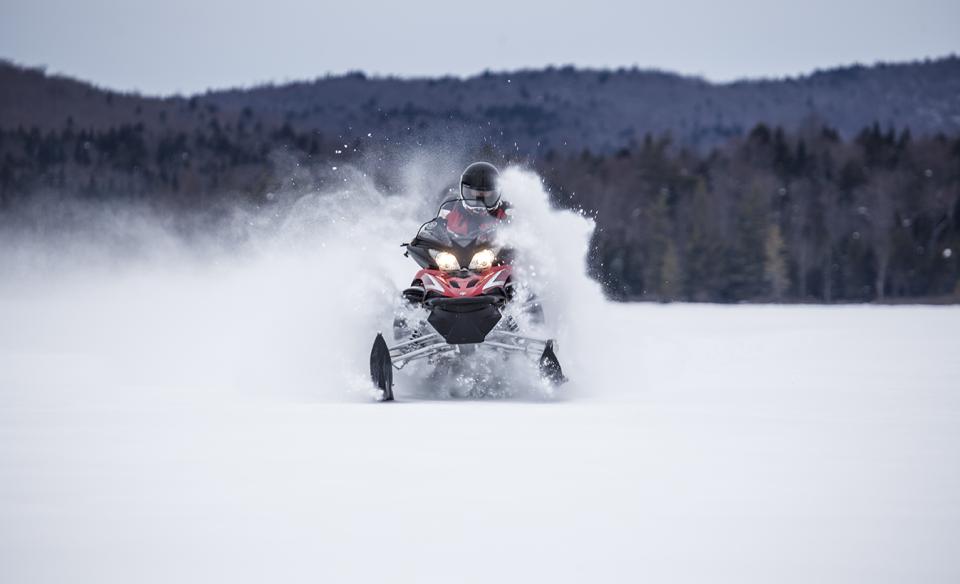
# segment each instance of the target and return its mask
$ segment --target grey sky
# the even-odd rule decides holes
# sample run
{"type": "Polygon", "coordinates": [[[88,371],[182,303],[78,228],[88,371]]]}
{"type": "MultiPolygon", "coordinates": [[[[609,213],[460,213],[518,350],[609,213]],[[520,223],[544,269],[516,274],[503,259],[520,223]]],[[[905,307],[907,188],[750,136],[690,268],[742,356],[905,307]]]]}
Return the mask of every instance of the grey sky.
{"type": "Polygon", "coordinates": [[[0,57],[85,79],[107,87],[151,93],[195,92],[208,88],[308,78],[351,70],[408,76],[452,74],[469,75],[483,71],[568,64],[599,67],[638,66],[702,75],[714,80],[795,74],[841,63],[907,60],[960,52],[960,2],[956,0],[811,0],[778,4],[769,0],[679,0],[656,2],[625,2],[608,0],[536,2],[490,0],[471,4],[452,0],[411,0],[396,2],[273,0],[268,3],[247,4],[237,0],[0,0],[0,57]]]}

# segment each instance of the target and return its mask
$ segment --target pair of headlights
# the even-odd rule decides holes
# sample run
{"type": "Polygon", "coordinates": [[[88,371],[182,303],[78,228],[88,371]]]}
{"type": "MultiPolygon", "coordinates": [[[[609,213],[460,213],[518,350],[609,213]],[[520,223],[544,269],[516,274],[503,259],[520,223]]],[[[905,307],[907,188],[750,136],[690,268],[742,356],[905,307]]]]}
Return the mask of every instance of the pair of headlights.
{"type": "MultiPolygon", "coordinates": [[[[468,267],[471,270],[478,271],[482,271],[491,267],[495,259],[495,255],[493,250],[485,249],[475,253],[468,267]]],[[[456,271],[461,269],[458,259],[452,253],[446,252],[437,252],[434,258],[440,270],[445,271],[456,271]]]]}

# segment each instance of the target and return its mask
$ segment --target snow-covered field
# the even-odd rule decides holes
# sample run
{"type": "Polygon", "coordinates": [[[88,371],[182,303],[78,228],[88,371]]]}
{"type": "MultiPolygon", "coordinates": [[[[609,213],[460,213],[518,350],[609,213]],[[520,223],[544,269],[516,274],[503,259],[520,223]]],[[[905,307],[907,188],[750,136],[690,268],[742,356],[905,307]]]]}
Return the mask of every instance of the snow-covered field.
{"type": "MultiPolygon", "coordinates": [[[[811,308],[612,306],[610,338],[598,346],[597,358],[608,359],[609,375],[583,383],[598,394],[551,401],[411,401],[392,404],[323,402],[304,397],[195,392],[185,387],[129,388],[129,395],[92,396],[67,390],[30,396],[29,379],[12,380],[10,347],[4,346],[0,421],[0,580],[5,582],[426,581],[955,582],[960,578],[960,368],[956,355],[960,310],[933,308],[811,308]]],[[[63,355],[25,355],[41,380],[70,369],[63,355]]]]}
{"type": "MultiPolygon", "coordinates": [[[[398,255],[395,240],[417,223],[410,214],[381,246],[351,240],[351,249],[304,248],[302,239],[275,242],[240,256],[170,261],[180,252],[164,247],[158,257],[112,263],[92,252],[7,247],[0,261],[0,582],[640,582],[960,582],[960,309],[953,307],[812,307],[617,305],[600,299],[595,285],[581,276],[546,306],[563,317],[556,330],[570,382],[556,397],[470,400],[409,398],[420,382],[412,375],[398,378],[398,403],[373,403],[363,370],[373,331],[385,321],[377,306],[408,278],[413,265],[398,255]],[[382,256],[389,285],[380,290],[374,276],[345,291],[330,288],[329,273],[382,256]]],[[[578,254],[590,229],[581,217],[530,211],[556,238],[545,243],[561,257],[578,254]]],[[[547,259],[540,263],[544,279],[560,277],[547,259]]],[[[346,209],[337,224],[357,225],[346,209]]],[[[519,196],[525,175],[512,177],[519,196]]]]}

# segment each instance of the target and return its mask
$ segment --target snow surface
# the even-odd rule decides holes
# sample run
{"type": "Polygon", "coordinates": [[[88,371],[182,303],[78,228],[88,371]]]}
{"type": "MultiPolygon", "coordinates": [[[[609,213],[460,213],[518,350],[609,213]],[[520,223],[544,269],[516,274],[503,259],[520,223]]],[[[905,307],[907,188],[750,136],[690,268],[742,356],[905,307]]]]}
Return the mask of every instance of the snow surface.
{"type": "Polygon", "coordinates": [[[529,388],[508,399],[455,399],[423,392],[417,371],[398,376],[398,403],[373,403],[365,369],[373,332],[389,323],[389,303],[413,272],[396,245],[410,234],[425,211],[405,197],[383,197],[358,177],[356,191],[298,198],[269,221],[243,216],[244,245],[184,245],[157,223],[119,212],[72,239],[6,237],[0,261],[0,582],[651,582],[956,582],[960,580],[960,366],[957,356],[960,310],[954,307],[795,307],[614,304],[603,300],[594,282],[562,268],[581,261],[593,224],[575,214],[550,211],[535,176],[513,169],[508,175],[511,197],[524,213],[512,238],[527,249],[560,344],[559,354],[572,381],[553,397],[529,388]],[[351,281],[333,286],[341,271],[350,270],[351,281]]]}

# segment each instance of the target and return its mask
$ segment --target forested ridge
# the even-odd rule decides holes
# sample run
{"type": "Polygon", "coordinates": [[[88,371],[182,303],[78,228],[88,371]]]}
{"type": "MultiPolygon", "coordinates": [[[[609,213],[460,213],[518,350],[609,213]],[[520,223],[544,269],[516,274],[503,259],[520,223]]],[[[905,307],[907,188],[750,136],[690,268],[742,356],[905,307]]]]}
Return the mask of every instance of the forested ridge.
{"type": "MultiPolygon", "coordinates": [[[[89,201],[138,201],[179,213],[201,213],[221,204],[269,205],[273,193],[293,188],[286,170],[298,166],[321,169],[348,164],[363,165],[389,191],[388,155],[446,142],[469,156],[527,165],[543,175],[557,204],[597,218],[590,267],[612,297],[628,300],[831,302],[894,301],[956,301],[960,295],[960,129],[960,78],[955,58],[927,63],[825,72],[772,89],[762,83],[756,97],[831,80],[865,79],[858,98],[867,111],[873,102],[901,104],[908,92],[918,107],[895,118],[879,116],[853,129],[838,102],[792,117],[769,109],[772,118],[693,128],[681,119],[676,128],[642,117],[621,119],[622,129],[603,139],[611,118],[601,116],[592,127],[589,102],[562,111],[530,105],[531,79],[558,79],[557,90],[534,90],[576,101],[568,87],[595,83],[602,72],[557,70],[509,75],[511,84],[526,82],[527,97],[512,101],[500,94],[466,114],[422,101],[398,108],[379,100],[358,103],[375,113],[362,121],[334,95],[327,101],[304,84],[161,99],[109,92],[74,81],[4,64],[0,77],[17,82],[0,88],[0,212],[8,222],[34,198],[52,192],[89,201]],[[900,92],[890,70],[900,71],[906,87],[900,92]],[[934,84],[926,75],[931,68],[945,78],[934,84]],[[281,105],[295,102],[314,106],[290,110],[281,105]],[[534,142],[539,127],[551,139],[534,142]],[[887,92],[871,96],[864,91],[879,88],[887,92]]],[[[301,190],[324,188],[330,172],[317,171],[295,186],[301,190]]],[[[636,82],[637,72],[610,72],[602,85],[636,82]]],[[[354,91],[372,82],[356,75],[332,80],[354,91]]],[[[700,81],[661,74],[670,83],[702,89],[700,81]]],[[[613,98],[597,85],[597,102],[613,98]]],[[[507,79],[477,78],[479,86],[507,79]]],[[[467,82],[435,80],[437,85],[467,82]]]]}

